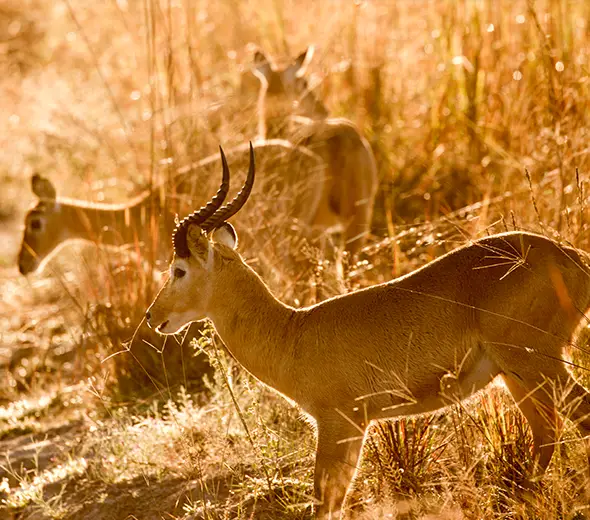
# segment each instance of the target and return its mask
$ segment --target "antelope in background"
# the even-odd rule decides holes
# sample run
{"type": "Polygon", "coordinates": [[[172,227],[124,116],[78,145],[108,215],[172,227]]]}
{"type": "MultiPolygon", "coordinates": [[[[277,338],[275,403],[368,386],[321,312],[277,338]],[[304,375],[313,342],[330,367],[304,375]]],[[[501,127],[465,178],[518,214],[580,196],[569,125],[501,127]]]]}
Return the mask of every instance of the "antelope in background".
{"type": "Polygon", "coordinates": [[[174,255],[168,279],[145,315],[149,325],[164,335],[176,333],[191,322],[209,318],[229,351],[252,375],[299,406],[317,424],[317,445],[314,486],[319,518],[339,518],[346,493],[356,470],[365,432],[371,420],[432,412],[471,395],[500,375],[532,429],[536,473],[540,477],[551,460],[560,427],[558,408],[574,420],[582,435],[590,434],[590,394],[569,373],[563,356],[590,305],[590,275],[586,255],[540,235],[523,232],[509,232],[482,238],[447,254],[406,276],[300,309],[291,308],[275,298],[258,275],[246,264],[236,250],[237,235],[229,220],[247,201],[255,179],[253,150],[246,182],[234,200],[222,206],[228,187],[226,176],[213,200],[181,221],[173,233],[174,255]]]}
{"type": "MultiPolygon", "coordinates": [[[[38,198],[38,203],[25,215],[25,229],[18,260],[19,271],[25,275],[42,268],[66,241],[74,239],[88,240],[107,246],[118,246],[140,242],[148,243],[166,237],[168,232],[174,229],[174,215],[164,212],[159,191],[151,192],[147,191],[125,204],[97,204],[57,197],[56,188],[50,180],[38,174],[33,174],[31,181],[32,191],[38,198]]],[[[161,259],[166,261],[170,256],[161,259]]],[[[166,255],[170,254],[165,250],[166,255]]]]}
{"type": "MultiPolygon", "coordinates": [[[[151,244],[151,251],[158,251],[158,262],[170,262],[170,237],[175,225],[175,207],[184,205],[186,199],[202,198],[202,191],[210,182],[205,173],[200,173],[201,183],[186,179],[186,173],[217,164],[218,156],[214,155],[179,170],[174,180],[181,177],[176,191],[181,200],[164,202],[162,187],[148,190],[124,204],[100,204],[58,197],[56,188],[50,180],[38,174],[33,175],[31,181],[32,191],[39,200],[25,215],[25,229],[18,259],[19,272],[26,275],[40,269],[59,251],[66,241],[76,239],[94,242],[102,246],[144,245],[151,244]]],[[[289,142],[275,139],[255,143],[256,148],[266,158],[264,182],[255,197],[257,206],[247,223],[252,230],[251,236],[257,240],[249,249],[261,252],[268,251],[270,240],[284,240],[284,236],[271,236],[258,233],[263,218],[266,229],[272,229],[275,235],[285,235],[285,230],[293,227],[293,221],[299,222],[302,235],[311,224],[320,200],[325,171],[320,158],[303,147],[294,148],[289,142]],[[290,177],[281,170],[294,171],[300,170],[304,173],[290,177]],[[267,225],[272,217],[275,221],[272,226],[267,225]]],[[[230,151],[238,160],[241,154],[247,151],[247,146],[239,146],[230,151]]]]}
{"type": "Polygon", "coordinates": [[[275,66],[260,50],[255,53],[253,72],[260,82],[257,107],[258,113],[258,134],[266,138],[281,137],[306,146],[322,158],[327,168],[326,183],[313,224],[324,230],[341,233],[346,248],[353,256],[362,248],[370,231],[373,208],[378,186],[377,166],[370,145],[351,121],[340,118],[328,118],[328,111],[321,101],[316,98],[303,75],[313,55],[313,47],[309,47],[292,62],[282,67],[275,66]]]}

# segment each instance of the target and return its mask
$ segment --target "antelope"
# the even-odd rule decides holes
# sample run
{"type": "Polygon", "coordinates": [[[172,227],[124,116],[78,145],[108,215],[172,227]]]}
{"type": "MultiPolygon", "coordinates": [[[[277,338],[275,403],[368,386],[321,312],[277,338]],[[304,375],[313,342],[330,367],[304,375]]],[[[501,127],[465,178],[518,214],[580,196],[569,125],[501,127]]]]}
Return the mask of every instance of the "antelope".
{"type": "Polygon", "coordinates": [[[258,132],[259,136],[293,138],[323,158],[327,168],[326,183],[319,206],[314,219],[314,224],[321,229],[341,234],[347,251],[354,256],[364,246],[370,228],[374,202],[378,186],[377,166],[370,145],[351,121],[341,118],[329,118],[327,109],[314,94],[303,76],[315,49],[310,47],[285,67],[277,67],[260,51],[255,52],[253,72],[260,82],[258,97],[258,132]],[[295,105],[296,117],[289,117],[295,105]]]}
{"type": "MultiPolygon", "coordinates": [[[[65,242],[72,239],[81,239],[95,242],[108,246],[118,246],[139,242],[148,243],[159,237],[167,236],[174,228],[174,214],[165,212],[158,191],[147,191],[125,204],[98,204],[63,198],[58,198],[56,188],[50,180],[36,173],[31,178],[32,191],[38,198],[38,203],[25,215],[25,229],[18,260],[19,272],[26,275],[37,270],[42,270],[51,257],[59,251],[65,242]]],[[[162,259],[168,262],[169,256],[162,259]]]]}
{"type": "MultiPolygon", "coordinates": [[[[168,264],[170,259],[168,242],[175,225],[175,215],[170,206],[163,203],[160,189],[146,191],[124,204],[99,204],[59,197],[51,180],[35,173],[31,180],[32,191],[39,200],[25,215],[25,229],[18,260],[19,271],[25,275],[42,269],[69,239],[79,239],[99,243],[104,246],[117,246],[138,243],[167,246],[152,249],[160,252],[158,261],[168,264]]],[[[308,176],[300,175],[296,178],[279,177],[278,172],[268,171],[261,192],[257,197],[259,203],[258,212],[262,206],[268,209],[271,201],[277,220],[284,217],[301,222],[303,228],[311,226],[315,210],[318,205],[325,174],[320,158],[304,147],[294,147],[287,141],[275,139],[255,143],[256,149],[264,152],[270,158],[269,169],[304,164],[308,176]]],[[[219,159],[215,154],[180,170],[173,181],[198,168],[206,167],[219,159]]],[[[194,183],[182,178],[177,191],[183,196],[199,197],[200,193],[194,193],[194,183]]],[[[245,146],[239,146],[231,151],[236,157],[247,150],[245,146]]],[[[289,222],[277,222],[273,229],[288,226],[289,222]]],[[[248,222],[253,228],[256,222],[248,222]]]]}
{"type": "Polygon", "coordinates": [[[314,488],[318,518],[338,518],[356,470],[366,429],[371,421],[432,412],[475,394],[500,375],[532,429],[535,479],[543,474],[551,459],[560,425],[558,411],[568,413],[584,436],[590,433],[590,394],[566,369],[565,351],[590,306],[590,272],[587,255],[540,235],[519,231],[502,233],[475,240],[400,278],[297,309],[278,301],[258,275],[244,262],[237,250],[237,233],[228,221],[246,203],[256,176],[253,149],[246,183],[232,201],[222,206],[227,193],[229,175],[223,154],[224,178],[217,192],[208,204],[183,219],[173,232],[174,255],[167,280],[146,313],[147,324],[163,335],[174,334],[190,323],[208,318],[231,354],[249,373],[296,405],[316,423],[317,434],[314,488]]]}

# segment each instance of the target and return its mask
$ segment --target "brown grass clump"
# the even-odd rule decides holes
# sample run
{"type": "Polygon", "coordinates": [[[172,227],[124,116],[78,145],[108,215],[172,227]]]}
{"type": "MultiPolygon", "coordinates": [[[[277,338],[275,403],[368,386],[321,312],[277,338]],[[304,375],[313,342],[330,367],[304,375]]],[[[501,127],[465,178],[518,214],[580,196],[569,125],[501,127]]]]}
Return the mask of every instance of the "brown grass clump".
{"type": "MultiPolygon", "coordinates": [[[[162,341],[140,322],[162,280],[154,258],[170,243],[133,244],[121,251],[98,253],[94,246],[66,246],[42,275],[19,278],[14,267],[21,217],[30,201],[29,178],[34,171],[52,178],[63,195],[87,200],[120,202],[148,187],[158,186],[168,206],[182,215],[209,197],[219,176],[218,145],[229,151],[256,137],[258,81],[250,74],[251,57],[256,47],[279,59],[294,56],[312,43],[317,51],[306,77],[332,115],[351,118],[369,139],[378,161],[380,188],[369,244],[357,259],[330,255],[305,225],[305,209],[313,198],[318,163],[276,148],[258,152],[260,189],[236,222],[244,254],[280,297],[299,306],[336,292],[368,286],[410,271],[474,237],[509,229],[535,229],[590,251],[587,207],[590,123],[590,3],[571,0],[545,0],[286,2],[276,0],[201,2],[162,0],[109,2],[10,0],[0,4],[0,102],[5,124],[0,126],[0,300],[0,515],[28,518],[310,519],[314,436],[295,410],[232,364],[208,328],[194,327],[195,342],[162,341]],[[285,187],[275,181],[289,175],[298,181],[285,187]],[[342,261],[343,280],[333,276],[342,261]],[[292,201],[302,200],[298,215],[292,201]]],[[[489,519],[588,518],[586,457],[573,426],[566,420],[558,450],[546,476],[533,488],[524,485],[532,470],[529,427],[498,385],[437,415],[374,425],[350,502],[358,518],[489,519]]],[[[581,350],[571,353],[577,376],[588,386],[587,355],[581,350]]],[[[245,174],[245,153],[228,154],[237,187],[245,174]]]]}

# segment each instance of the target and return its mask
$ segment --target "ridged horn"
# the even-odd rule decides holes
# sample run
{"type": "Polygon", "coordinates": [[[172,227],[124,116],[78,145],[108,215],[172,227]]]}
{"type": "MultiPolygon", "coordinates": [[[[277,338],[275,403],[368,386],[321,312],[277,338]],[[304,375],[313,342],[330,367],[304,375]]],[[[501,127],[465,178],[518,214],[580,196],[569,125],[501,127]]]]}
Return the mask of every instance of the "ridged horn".
{"type": "Polygon", "coordinates": [[[202,223],[214,215],[223,203],[229,191],[230,176],[229,169],[224,153],[220,146],[222,162],[222,182],[215,196],[206,204],[180,221],[177,225],[173,233],[173,245],[176,255],[182,258],[187,258],[191,255],[187,244],[186,235],[189,224],[196,224],[202,227],[202,223]]]}
{"type": "MultiPolygon", "coordinates": [[[[255,178],[255,164],[254,149],[250,141],[249,154],[249,170],[244,184],[238,194],[231,201],[220,208],[211,216],[207,220],[203,222],[201,226],[205,231],[209,231],[218,227],[224,222],[237,213],[244,205],[251,193],[255,178]]],[[[223,150],[221,150],[222,158],[225,161],[223,150]]]]}

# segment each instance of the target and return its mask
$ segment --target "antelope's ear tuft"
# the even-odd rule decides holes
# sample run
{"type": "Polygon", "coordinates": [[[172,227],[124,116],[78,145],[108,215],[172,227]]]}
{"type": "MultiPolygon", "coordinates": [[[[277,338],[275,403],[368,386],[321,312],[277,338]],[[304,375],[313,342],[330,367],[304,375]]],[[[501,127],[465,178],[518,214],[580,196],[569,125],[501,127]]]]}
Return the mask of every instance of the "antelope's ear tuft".
{"type": "Polygon", "coordinates": [[[212,237],[215,242],[223,244],[233,249],[237,249],[238,241],[237,234],[233,226],[227,222],[224,222],[220,227],[216,228],[213,232],[212,237]]]}
{"type": "Polygon", "coordinates": [[[37,173],[32,176],[31,182],[32,190],[37,197],[41,199],[52,200],[56,200],[56,191],[54,186],[49,179],[46,178],[37,173]]]}

